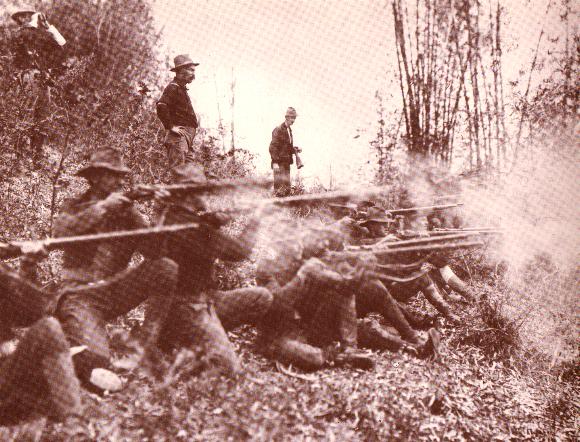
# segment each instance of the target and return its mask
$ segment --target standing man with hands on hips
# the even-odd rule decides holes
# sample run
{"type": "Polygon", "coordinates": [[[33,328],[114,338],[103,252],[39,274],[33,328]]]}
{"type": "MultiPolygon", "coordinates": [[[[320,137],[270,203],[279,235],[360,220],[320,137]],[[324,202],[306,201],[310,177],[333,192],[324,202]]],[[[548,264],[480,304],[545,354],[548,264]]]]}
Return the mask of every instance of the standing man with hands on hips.
{"type": "Polygon", "coordinates": [[[156,106],[157,114],[166,130],[164,144],[167,150],[168,169],[188,162],[193,162],[193,142],[198,126],[198,121],[187,91],[187,85],[195,79],[195,70],[199,63],[193,62],[189,55],[184,54],[174,57],[174,67],[170,70],[175,72],[175,77],[164,90],[156,106]]]}
{"type": "Polygon", "coordinates": [[[296,110],[292,107],[288,107],[285,116],[285,121],[274,129],[272,133],[272,140],[269,147],[269,151],[271,156],[271,166],[273,170],[274,188],[274,192],[276,196],[285,196],[289,194],[290,190],[290,165],[293,164],[293,155],[296,155],[296,165],[298,169],[302,168],[303,164],[298,154],[302,150],[294,146],[293,141],[293,136],[291,127],[295,122],[297,115],[296,110]]]}

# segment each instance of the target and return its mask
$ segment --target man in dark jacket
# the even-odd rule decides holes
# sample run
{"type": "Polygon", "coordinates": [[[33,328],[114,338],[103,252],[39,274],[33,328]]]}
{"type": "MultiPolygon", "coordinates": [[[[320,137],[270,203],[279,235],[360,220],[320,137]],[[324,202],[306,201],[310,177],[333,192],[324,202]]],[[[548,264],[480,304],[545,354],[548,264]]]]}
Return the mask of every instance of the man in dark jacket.
{"type": "Polygon", "coordinates": [[[177,55],[174,60],[174,67],[170,70],[175,72],[175,77],[164,90],[156,106],[157,114],[166,130],[164,144],[167,150],[168,163],[168,170],[183,163],[193,161],[193,142],[198,126],[198,121],[187,91],[187,85],[195,79],[195,69],[199,64],[192,61],[188,55],[177,55]]]}
{"type": "Polygon", "coordinates": [[[51,89],[54,84],[53,78],[64,70],[65,54],[64,48],[66,41],[56,28],[48,22],[46,16],[41,12],[31,11],[19,11],[12,15],[12,19],[20,26],[11,43],[11,49],[14,56],[14,65],[19,71],[19,79],[22,90],[26,92],[27,107],[33,110],[33,125],[30,130],[30,145],[34,162],[36,163],[40,160],[43,146],[48,134],[48,120],[50,116],[51,89]]]}
{"type": "MultiPolygon", "coordinates": [[[[125,314],[145,301],[149,301],[149,308],[146,314],[144,328],[144,340],[147,345],[153,345],[174,293],[177,276],[177,264],[167,258],[159,258],[159,245],[154,238],[136,242],[124,241],[64,246],[62,278],[63,289],[55,312],[72,347],[84,344],[88,349],[73,357],[79,378],[87,385],[93,385],[105,390],[112,390],[108,386],[104,389],[101,384],[109,384],[98,379],[110,363],[110,350],[105,324],[125,314]],[[138,251],[146,258],[140,264],[129,267],[133,254],[138,251]]],[[[144,228],[148,225],[133,203],[119,191],[129,169],[122,165],[120,153],[111,149],[105,149],[94,153],[89,164],[77,173],[88,180],[90,184],[89,190],[81,196],[65,202],[55,222],[55,236],[59,237],[144,228]]],[[[111,372],[104,379],[112,379],[111,372]]]]}
{"type": "MultiPolygon", "coordinates": [[[[186,347],[197,352],[205,368],[215,368],[227,374],[237,374],[241,369],[239,361],[223,327],[231,328],[246,323],[255,324],[271,306],[272,298],[268,290],[263,288],[251,287],[218,292],[214,275],[216,259],[237,263],[248,258],[254,246],[262,213],[256,213],[237,237],[230,236],[220,229],[228,221],[217,213],[203,214],[206,204],[194,193],[183,196],[176,196],[168,199],[160,215],[160,222],[169,225],[196,222],[200,223],[199,229],[168,236],[165,253],[179,265],[179,274],[175,299],[170,309],[170,313],[159,340],[163,350],[169,351],[186,347]]],[[[173,170],[175,183],[203,184],[207,181],[201,167],[191,164],[185,164],[173,170]]]]}
{"type": "Polygon", "coordinates": [[[272,133],[272,139],[269,148],[269,152],[271,156],[271,166],[273,170],[274,186],[274,191],[277,196],[284,196],[288,194],[290,190],[290,165],[293,164],[293,155],[301,150],[293,145],[293,136],[291,127],[295,122],[297,115],[296,111],[293,107],[289,107],[286,112],[285,117],[285,121],[274,129],[272,133]]]}

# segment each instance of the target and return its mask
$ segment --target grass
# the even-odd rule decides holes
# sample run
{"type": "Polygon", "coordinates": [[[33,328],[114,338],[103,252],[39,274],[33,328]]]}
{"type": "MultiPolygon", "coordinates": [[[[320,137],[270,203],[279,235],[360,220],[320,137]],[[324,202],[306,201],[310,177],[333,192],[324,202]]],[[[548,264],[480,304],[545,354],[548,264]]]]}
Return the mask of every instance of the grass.
{"type": "MultiPolygon", "coordinates": [[[[279,372],[274,365],[254,351],[255,330],[247,326],[230,334],[244,365],[245,372],[236,379],[229,379],[210,373],[190,377],[187,362],[160,383],[154,383],[138,370],[123,372],[128,387],[121,393],[101,398],[87,393],[85,397],[91,432],[96,440],[189,441],[351,440],[355,441],[420,440],[574,440],[578,435],[575,425],[580,408],[578,377],[574,378],[561,367],[550,369],[549,359],[525,346],[519,337],[519,324],[506,315],[505,305],[498,301],[504,295],[492,286],[479,284],[475,287],[481,302],[459,309],[463,324],[455,328],[439,323],[443,338],[439,361],[427,361],[414,358],[406,354],[374,353],[378,365],[374,371],[328,369],[299,378],[279,372]]],[[[48,426],[43,437],[45,441],[58,440],[58,425],[48,426]]],[[[415,303],[415,308],[429,308],[420,300],[415,303]]],[[[568,370],[577,370],[577,366],[569,365],[568,370]]]]}

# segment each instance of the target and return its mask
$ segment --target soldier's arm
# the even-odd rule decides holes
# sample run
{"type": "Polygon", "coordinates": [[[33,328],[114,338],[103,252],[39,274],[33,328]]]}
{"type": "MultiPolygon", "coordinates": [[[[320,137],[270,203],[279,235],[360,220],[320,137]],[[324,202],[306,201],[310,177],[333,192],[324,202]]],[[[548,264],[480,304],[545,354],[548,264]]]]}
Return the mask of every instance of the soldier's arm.
{"type": "Polygon", "coordinates": [[[107,213],[106,207],[97,203],[89,203],[75,204],[73,201],[65,202],[61,211],[55,220],[54,225],[54,233],[55,237],[59,237],[77,235],[83,234],[91,232],[94,228],[100,224],[107,213]]]}
{"type": "Polygon", "coordinates": [[[132,202],[121,193],[112,193],[106,199],[98,201],[82,202],[76,202],[73,200],[66,202],[55,220],[54,229],[54,236],[59,237],[85,234],[91,232],[105,220],[105,219],[132,202]]]}
{"type": "Polygon", "coordinates": [[[161,121],[166,130],[170,130],[173,126],[173,121],[172,123],[170,108],[174,105],[177,86],[173,84],[169,84],[165,89],[161,97],[157,103],[156,108],[157,113],[158,117],[161,121]]]}
{"type": "Polygon", "coordinates": [[[280,127],[276,127],[272,133],[272,140],[269,147],[269,154],[270,152],[272,162],[278,162],[280,159],[280,152],[282,151],[284,142],[282,136],[282,131],[280,127]]]}
{"type": "MultiPolygon", "coordinates": [[[[159,258],[162,248],[160,244],[161,239],[157,236],[147,236],[140,240],[136,248],[145,258],[152,259],[159,258]]],[[[141,229],[150,227],[150,225],[136,207],[133,206],[129,208],[128,217],[129,222],[126,228],[129,229],[141,229]]]]}
{"type": "Polygon", "coordinates": [[[217,230],[212,236],[212,240],[214,240],[215,246],[219,258],[228,261],[240,261],[249,257],[251,254],[256,242],[259,224],[260,222],[258,217],[253,217],[238,237],[233,237],[217,230]]]}

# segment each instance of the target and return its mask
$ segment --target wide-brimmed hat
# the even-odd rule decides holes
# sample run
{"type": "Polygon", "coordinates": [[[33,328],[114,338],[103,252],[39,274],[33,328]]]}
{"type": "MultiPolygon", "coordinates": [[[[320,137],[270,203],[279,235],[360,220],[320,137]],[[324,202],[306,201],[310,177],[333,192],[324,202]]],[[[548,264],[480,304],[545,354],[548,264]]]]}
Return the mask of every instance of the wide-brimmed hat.
{"type": "Polygon", "coordinates": [[[23,23],[29,22],[33,15],[37,13],[37,11],[31,10],[21,10],[11,14],[11,18],[16,22],[20,24],[23,23]]]}
{"type": "Polygon", "coordinates": [[[328,250],[341,250],[346,238],[344,233],[339,229],[334,226],[326,226],[318,228],[311,229],[301,236],[301,241],[303,248],[303,253],[304,257],[309,257],[318,256],[328,250]]]}
{"type": "Polygon", "coordinates": [[[174,71],[175,71],[179,68],[191,65],[196,66],[200,64],[193,61],[188,54],[181,54],[181,55],[177,55],[174,59],[174,67],[169,70],[174,71]]]}
{"type": "Polygon", "coordinates": [[[86,178],[89,173],[100,170],[107,170],[123,174],[127,174],[130,173],[130,169],[123,165],[121,154],[118,150],[112,149],[102,149],[96,151],[92,154],[88,164],[77,172],[76,175],[86,178]]]}
{"type": "MultiPolygon", "coordinates": [[[[176,184],[206,184],[208,180],[202,167],[198,165],[190,163],[187,163],[177,166],[172,169],[172,181],[176,184]]],[[[206,210],[206,203],[200,198],[185,191],[184,194],[176,194],[175,198],[171,199],[173,204],[179,206],[195,211],[206,210]],[[187,197],[182,197],[185,196],[190,195],[187,197]]]]}
{"type": "Polygon", "coordinates": [[[365,219],[359,223],[363,227],[371,223],[379,223],[386,224],[394,222],[394,219],[386,214],[385,210],[381,209],[377,207],[369,207],[367,212],[366,219],[365,219]]]}

